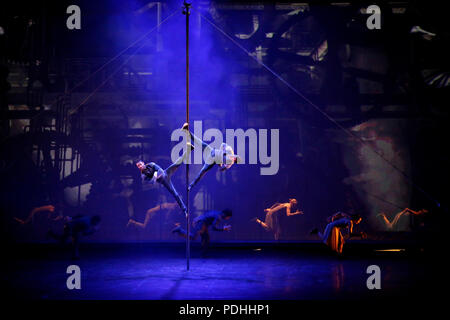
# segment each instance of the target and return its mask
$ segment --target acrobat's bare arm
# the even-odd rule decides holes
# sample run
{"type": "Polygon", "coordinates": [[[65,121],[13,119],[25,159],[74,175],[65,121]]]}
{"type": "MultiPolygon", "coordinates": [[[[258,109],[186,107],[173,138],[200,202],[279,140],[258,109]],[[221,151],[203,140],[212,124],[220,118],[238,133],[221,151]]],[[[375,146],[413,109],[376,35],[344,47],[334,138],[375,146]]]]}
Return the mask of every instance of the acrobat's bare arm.
{"type": "Polygon", "coordinates": [[[348,228],[349,235],[352,235],[353,233],[353,225],[354,225],[352,221],[350,221],[348,228]]]}
{"type": "Polygon", "coordinates": [[[44,206],[33,208],[28,217],[24,220],[14,217],[15,220],[22,224],[26,224],[31,222],[33,219],[35,214],[39,212],[46,212],[44,211],[54,212],[55,208],[53,205],[48,205],[44,206]]]}
{"type": "Polygon", "coordinates": [[[289,203],[288,202],[286,209],[286,215],[289,216],[300,214],[303,214],[303,211],[299,210],[297,210],[293,212],[291,211],[292,207],[293,206],[289,203]]]}
{"type": "Polygon", "coordinates": [[[366,238],[366,237],[365,233],[361,232],[354,233],[353,231],[354,229],[354,224],[351,220],[348,227],[348,232],[347,239],[349,239],[355,237],[366,238]]]}
{"type": "Polygon", "coordinates": [[[428,212],[428,210],[424,209],[423,209],[416,211],[412,210],[408,208],[405,208],[404,212],[405,211],[406,211],[414,215],[420,215],[428,212]]]}

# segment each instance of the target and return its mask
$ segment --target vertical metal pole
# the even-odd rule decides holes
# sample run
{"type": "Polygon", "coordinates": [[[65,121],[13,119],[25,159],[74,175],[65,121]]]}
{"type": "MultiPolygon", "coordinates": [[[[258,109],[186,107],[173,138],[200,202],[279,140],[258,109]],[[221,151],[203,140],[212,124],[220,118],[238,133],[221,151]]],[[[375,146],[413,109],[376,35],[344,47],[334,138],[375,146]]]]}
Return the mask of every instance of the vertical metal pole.
{"type": "Polygon", "coordinates": [[[160,29],[162,10],[162,2],[157,2],[157,29],[156,42],[157,52],[161,52],[162,51],[162,47],[161,42],[162,44],[161,37],[160,29]]]}
{"type": "MultiPolygon", "coordinates": [[[[188,132],[189,130],[189,20],[191,5],[184,0],[183,7],[183,13],[186,17],[186,123],[188,123],[188,132]]],[[[189,195],[189,161],[186,161],[186,183],[187,205],[187,211],[186,222],[187,226],[186,247],[186,264],[188,272],[190,268],[190,226],[189,195]]],[[[187,144],[186,148],[186,152],[190,151],[190,148],[187,144]]],[[[189,142],[189,133],[187,133],[187,137],[186,141],[189,142]]],[[[187,154],[187,160],[189,160],[190,153],[187,154]]]]}

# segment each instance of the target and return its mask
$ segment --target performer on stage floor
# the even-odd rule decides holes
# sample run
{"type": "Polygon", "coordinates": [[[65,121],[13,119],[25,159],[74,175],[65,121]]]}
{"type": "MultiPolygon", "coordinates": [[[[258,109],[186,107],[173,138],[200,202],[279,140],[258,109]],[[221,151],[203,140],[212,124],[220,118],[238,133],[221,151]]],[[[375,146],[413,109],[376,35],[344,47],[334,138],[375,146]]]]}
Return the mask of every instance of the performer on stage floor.
{"type": "MultiPolygon", "coordinates": [[[[142,161],[137,162],[136,165],[141,172],[143,178],[150,181],[151,184],[157,182],[163,185],[173,196],[177,202],[183,212],[187,217],[187,209],[182,199],[174,187],[171,180],[172,176],[188,155],[186,150],[181,157],[177,159],[174,163],[164,170],[159,166],[153,162],[146,164],[142,161]]],[[[193,148],[192,144],[188,144],[189,153],[193,148]]]]}
{"type": "Polygon", "coordinates": [[[353,233],[354,226],[360,223],[362,219],[360,215],[356,214],[351,215],[341,212],[339,212],[328,218],[329,222],[326,227],[323,234],[316,228],[311,231],[311,234],[318,234],[322,241],[334,251],[341,254],[343,250],[343,246],[345,242],[344,237],[342,234],[343,229],[347,230],[348,234],[348,238],[355,236],[365,237],[364,233],[353,233]]]}
{"type": "Polygon", "coordinates": [[[78,215],[73,217],[65,217],[66,222],[64,225],[63,234],[58,234],[49,229],[47,235],[59,241],[63,244],[66,242],[69,237],[72,239],[73,255],[74,260],[79,258],[79,240],[81,235],[86,236],[92,234],[98,230],[98,224],[100,223],[101,219],[99,215],[91,216],[78,215]]]}
{"type": "Polygon", "coordinates": [[[274,233],[275,240],[279,240],[281,234],[281,230],[280,217],[285,208],[286,216],[290,216],[299,214],[303,214],[303,211],[297,209],[298,204],[297,200],[293,198],[288,200],[290,201],[286,203],[276,203],[269,208],[265,209],[264,210],[266,214],[264,222],[257,218],[252,219],[263,227],[266,231],[270,231],[274,233]]]}
{"type": "Polygon", "coordinates": [[[149,222],[156,213],[160,211],[165,209],[170,211],[176,208],[177,204],[175,203],[161,203],[163,204],[154,207],[148,210],[147,210],[144,222],[142,223],[130,218],[127,224],[127,227],[131,226],[129,225],[133,225],[142,229],[146,228],[149,222]]]}
{"type": "MultiPolygon", "coordinates": [[[[190,190],[195,186],[206,173],[208,171],[213,168],[216,164],[220,166],[220,171],[224,171],[230,169],[233,164],[239,162],[241,158],[237,155],[235,155],[233,150],[230,146],[225,143],[221,143],[220,149],[216,149],[207,144],[197,137],[191,132],[189,132],[192,140],[193,140],[202,146],[203,153],[205,153],[205,148],[206,150],[207,158],[205,159],[205,163],[200,171],[194,180],[190,184],[188,188],[190,190]]],[[[187,131],[188,129],[188,124],[186,123],[182,126],[182,130],[187,131]]]]}
{"type": "Polygon", "coordinates": [[[44,206],[36,207],[32,209],[32,210],[28,216],[25,220],[19,219],[21,218],[14,217],[14,220],[18,222],[23,225],[27,224],[34,221],[34,217],[37,213],[44,212],[48,212],[48,219],[54,221],[58,221],[64,218],[63,214],[59,209],[57,213],[55,213],[55,206],[51,205],[46,205],[44,206]]]}
{"type": "Polygon", "coordinates": [[[414,211],[408,208],[406,208],[400,212],[397,213],[392,221],[389,221],[385,213],[381,213],[377,215],[381,218],[386,227],[390,230],[397,230],[400,218],[407,216],[412,217],[416,216],[420,216],[428,212],[426,209],[423,209],[418,211],[414,211]]]}
{"type": "MultiPolygon", "coordinates": [[[[209,232],[209,226],[215,231],[231,231],[231,225],[225,225],[222,227],[218,226],[222,222],[230,219],[232,215],[232,211],[228,209],[225,209],[221,211],[209,211],[195,218],[192,224],[192,227],[190,231],[190,239],[195,240],[200,233],[201,238],[201,242],[203,250],[207,248],[210,239],[209,232]]],[[[187,231],[182,228],[179,223],[171,232],[176,233],[183,237],[187,237],[187,231]]]]}

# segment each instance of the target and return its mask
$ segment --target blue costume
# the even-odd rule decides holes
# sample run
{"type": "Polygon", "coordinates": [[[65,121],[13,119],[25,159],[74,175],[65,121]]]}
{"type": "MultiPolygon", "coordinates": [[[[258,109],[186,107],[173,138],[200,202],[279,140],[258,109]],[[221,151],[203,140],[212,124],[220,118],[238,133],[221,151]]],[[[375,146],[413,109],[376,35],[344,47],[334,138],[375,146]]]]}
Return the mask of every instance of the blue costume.
{"type": "MultiPolygon", "coordinates": [[[[219,223],[223,221],[223,212],[219,211],[209,211],[195,218],[192,224],[192,228],[190,232],[190,238],[195,239],[199,233],[201,236],[202,247],[209,243],[209,237],[208,228],[211,227],[215,231],[224,231],[224,227],[219,227],[219,223]]],[[[182,235],[187,235],[187,231],[179,226],[173,230],[174,233],[178,233],[182,235]]]]}
{"type": "Polygon", "coordinates": [[[61,242],[61,243],[65,243],[69,237],[72,238],[73,252],[73,257],[78,259],[79,255],[79,239],[81,235],[85,236],[93,234],[97,229],[97,225],[100,221],[100,218],[97,216],[91,217],[93,216],[76,215],[64,224],[64,230],[62,235],[59,235],[50,230],[47,235],[61,242]]]}
{"type": "Polygon", "coordinates": [[[146,169],[142,171],[142,176],[145,180],[149,180],[152,184],[153,183],[157,182],[163,185],[173,196],[184,213],[187,214],[187,209],[183,201],[178,193],[172,184],[171,177],[182,163],[188,152],[184,152],[182,156],[175,161],[174,163],[164,170],[154,162],[151,162],[145,165],[146,169]]]}

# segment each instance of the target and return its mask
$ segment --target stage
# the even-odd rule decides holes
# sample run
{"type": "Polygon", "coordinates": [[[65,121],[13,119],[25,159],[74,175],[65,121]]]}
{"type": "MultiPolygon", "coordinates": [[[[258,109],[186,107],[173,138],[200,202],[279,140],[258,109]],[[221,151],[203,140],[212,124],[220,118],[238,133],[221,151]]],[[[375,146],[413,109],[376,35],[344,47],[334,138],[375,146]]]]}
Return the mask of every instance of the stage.
{"type": "Polygon", "coordinates": [[[171,300],[226,299],[273,299],[277,300],[320,299],[412,298],[424,295],[433,284],[432,257],[421,247],[401,244],[361,241],[348,243],[344,256],[339,257],[330,252],[324,245],[318,242],[288,243],[213,243],[206,256],[202,256],[198,243],[193,243],[190,271],[186,271],[185,248],[184,243],[163,243],[81,244],[81,259],[72,261],[70,251],[57,245],[47,244],[17,245],[11,254],[2,277],[10,293],[7,298],[18,299],[68,300],[79,299],[166,299],[171,300]],[[81,268],[81,290],[67,290],[66,285],[66,268],[73,263],[81,268]],[[381,270],[381,290],[369,290],[365,284],[369,275],[365,272],[369,265],[378,265],[381,270]],[[378,251],[387,249],[401,249],[401,251],[378,251]]]}

